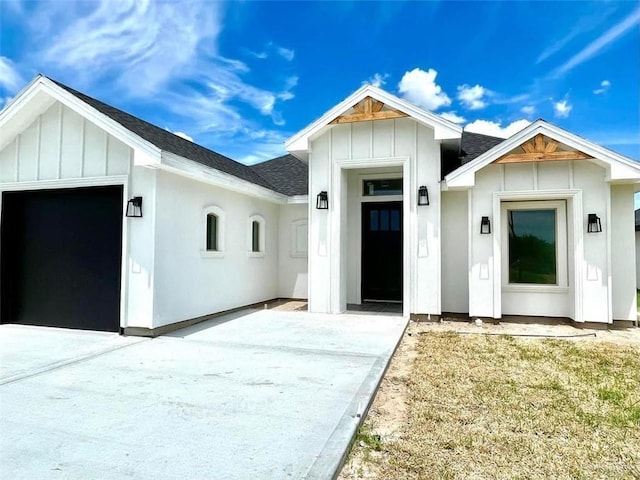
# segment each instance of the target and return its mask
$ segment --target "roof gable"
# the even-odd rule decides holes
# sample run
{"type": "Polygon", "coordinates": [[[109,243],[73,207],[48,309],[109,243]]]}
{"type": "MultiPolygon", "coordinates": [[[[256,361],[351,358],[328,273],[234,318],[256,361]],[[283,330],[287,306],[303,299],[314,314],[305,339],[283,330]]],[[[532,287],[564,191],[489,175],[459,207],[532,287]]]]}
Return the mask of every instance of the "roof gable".
{"type": "Polygon", "coordinates": [[[344,121],[365,121],[386,118],[399,118],[395,115],[410,117],[421,123],[434,129],[434,136],[435,140],[452,139],[460,139],[462,132],[461,127],[435,114],[422,109],[379,88],[366,84],[305,128],[289,139],[285,144],[288,151],[298,155],[308,152],[310,140],[336,123],[344,123],[344,121]],[[365,111],[368,101],[372,109],[365,111]],[[347,118],[342,122],[338,119],[347,118]],[[375,113],[376,108],[380,109],[375,113]]]}
{"type": "Polygon", "coordinates": [[[492,163],[508,163],[515,161],[587,160],[594,162],[607,169],[607,180],[612,181],[640,183],[640,164],[626,157],[569,132],[543,120],[539,119],[511,137],[503,141],[479,156],[450,173],[445,178],[447,188],[467,188],[475,186],[475,173],[481,169],[492,163]]]}
{"type": "Polygon", "coordinates": [[[218,153],[182,138],[168,131],[98,100],[42,75],[38,75],[0,112],[0,149],[4,148],[39,115],[43,113],[55,102],[59,102],[96,125],[134,150],[134,162],[138,165],[154,165],[162,168],[165,154],[171,154],[200,164],[249,183],[249,187],[259,186],[271,192],[280,193],[280,188],[271,184],[255,170],[218,153]]]}

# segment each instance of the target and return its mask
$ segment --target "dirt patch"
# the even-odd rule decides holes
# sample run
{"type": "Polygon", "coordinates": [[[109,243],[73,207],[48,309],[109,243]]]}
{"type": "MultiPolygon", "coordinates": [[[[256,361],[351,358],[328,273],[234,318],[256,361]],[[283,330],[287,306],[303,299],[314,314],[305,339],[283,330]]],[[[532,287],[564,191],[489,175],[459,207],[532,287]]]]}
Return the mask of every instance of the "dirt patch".
{"type": "Polygon", "coordinates": [[[391,363],[339,479],[440,478],[640,478],[640,366],[640,328],[603,330],[577,328],[569,324],[507,322],[478,325],[462,321],[446,321],[439,323],[411,322],[391,363]]]}

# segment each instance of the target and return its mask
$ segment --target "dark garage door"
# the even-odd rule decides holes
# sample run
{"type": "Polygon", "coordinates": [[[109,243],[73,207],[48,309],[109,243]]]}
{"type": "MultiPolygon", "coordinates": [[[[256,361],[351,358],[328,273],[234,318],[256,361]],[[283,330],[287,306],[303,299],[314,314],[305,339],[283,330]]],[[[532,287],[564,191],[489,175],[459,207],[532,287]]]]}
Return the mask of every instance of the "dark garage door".
{"type": "Polygon", "coordinates": [[[122,235],[122,186],[99,187],[2,193],[2,221],[0,237],[0,306],[1,322],[109,331],[118,331],[120,323],[120,302],[122,235]]]}

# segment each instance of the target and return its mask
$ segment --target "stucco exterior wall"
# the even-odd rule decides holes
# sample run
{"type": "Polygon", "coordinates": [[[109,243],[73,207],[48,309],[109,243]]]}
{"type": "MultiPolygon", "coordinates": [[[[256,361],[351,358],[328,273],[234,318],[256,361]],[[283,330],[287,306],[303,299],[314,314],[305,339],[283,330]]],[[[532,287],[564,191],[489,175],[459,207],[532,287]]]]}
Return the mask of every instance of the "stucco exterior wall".
{"type": "Polygon", "coordinates": [[[361,227],[349,218],[349,194],[355,186],[348,182],[348,172],[353,169],[394,167],[402,170],[404,181],[404,278],[405,292],[404,297],[405,313],[440,313],[440,153],[439,142],[434,140],[433,130],[409,118],[337,125],[311,142],[310,161],[310,198],[314,200],[319,191],[326,190],[329,194],[329,210],[310,209],[310,231],[309,274],[310,310],[314,312],[343,312],[347,301],[358,300],[353,285],[353,259],[349,258],[350,232],[361,227]],[[417,187],[424,184],[429,188],[430,206],[417,208],[417,187]]]}
{"type": "Polygon", "coordinates": [[[640,288],[640,231],[636,231],[635,234],[635,246],[636,266],[636,289],[640,288]]]}
{"type": "Polygon", "coordinates": [[[468,233],[469,226],[468,209],[467,191],[460,192],[448,191],[442,193],[442,312],[465,313],[469,312],[469,304],[468,233]]]}
{"type": "Polygon", "coordinates": [[[279,229],[278,296],[282,298],[289,298],[304,299],[308,298],[308,204],[289,204],[279,206],[279,229]]]}
{"type": "Polygon", "coordinates": [[[607,322],[611,320],[612,303],[610,283],[612,250],[608,240],[612,234],[610,218],[612,209],[609,184],[605,180],[606,169],[590,161],[556,162],[489,165],[476,174],[476,185],[470,191],[471,218],[469,235],[470,249],[470,316],[533,315],[568,317],[582,321],[607,322]],[[566,234],[567,242],[566,263],[568,281],[565,289],[556,287],[542,288],[505,288],[501,279],[502,258],[506,253],[503,236],[505,225],[499,225],[500,202],[506,200],[561,200],[566,202],[566,234]],[[601,218],[603,233],[587,233],[587,213],[595,213],[601,218]],[[492,224],[492,235],[482,235],[478,232],[481,216],[490,216],[492,224]]]}
{"type": "Polygon", "coordinates": [[[611,185],[611,255],[612,277],[612,315],[614,320],[637,320],[636,273],[635,265],[637,261],[636,256],[635,236],[634,185],[611,185]]]}
{"type": "Polygon", "coordinates": [[[154,327],[160,326],[278,297],[278,246],[279,224],[278,205],[161,171],[157,175],[155,234],[154,327]],[[218,206],[225,214],[225,250],[221,256],[209,256],[205,254],[206,219],[204,209],[209,206],[218,206]],[[249,220],[254,215],[263,216],[265,223],[265,250],[263,256],[250,253],[251,226],[249,220]]]}

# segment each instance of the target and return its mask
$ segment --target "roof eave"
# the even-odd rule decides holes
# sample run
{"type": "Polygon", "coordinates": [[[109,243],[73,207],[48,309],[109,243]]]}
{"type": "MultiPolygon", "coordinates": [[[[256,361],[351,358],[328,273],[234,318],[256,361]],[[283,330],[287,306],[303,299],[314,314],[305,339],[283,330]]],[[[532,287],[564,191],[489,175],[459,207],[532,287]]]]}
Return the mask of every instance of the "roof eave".
{"type": "Polygon", "coordinates": [[[640,179],[640,164],[626,157],[578,136],[543,120],[539,119],[512,136],[482,154],[470,162],[463,165],[447,175],[444,180],[448,189],[466,188],[473,187],[475,183],[475,173],[528,140],[541,133],[590,155],[598,161],[604,161],[608,166],[608,181],[629,181],[634,182],[640,179]]]}
{"type": "Polygon", "coordinates": [[[326,128],[330,128],[329,123],[338,116],[343,113],[368,96],[383,102],[384,104],[408,114],[413,119],[434,129],[434,140],[457,139],[461,138],[463,128],[435,114],[424,110],[381,89],[370,85],[364,85],[348,97],[328,111],[317,120],[309,125],[285,142],[287,151],[297,156],[302,152],[309,152],[309,142],[318,135],[326,128]]]}

